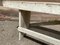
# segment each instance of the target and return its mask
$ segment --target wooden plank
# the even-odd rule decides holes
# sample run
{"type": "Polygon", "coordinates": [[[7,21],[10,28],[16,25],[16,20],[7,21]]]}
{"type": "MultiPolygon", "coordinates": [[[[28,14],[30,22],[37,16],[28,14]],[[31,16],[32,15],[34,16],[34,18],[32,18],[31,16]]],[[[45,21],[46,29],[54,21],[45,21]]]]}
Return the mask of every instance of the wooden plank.
{"type": "Polygon", "coordinates": [[[20,27],[19,26],[18,31],[23,32],[27,34],[36,38],[44,41],[55,45],[60,45],[60,40],[57,39],[43,34],[33,31],[30,30],[25,28],[20,27]]]}
{"type": "Polygon", "coordinates": [[[54,14],[58,14],[59,16],[60,12],[60,3],[50,2],[35,2],[23,1],[3,1],[3,6],[5,7],[14,8],[22,10],[32,11],[37,12],[47,13],[54,14]]]}
{"type": "Polygon", "coordinates": [[[27,1],[38,2],[60,2],[60,0],[3,0],[6,1],[27,1]]]}

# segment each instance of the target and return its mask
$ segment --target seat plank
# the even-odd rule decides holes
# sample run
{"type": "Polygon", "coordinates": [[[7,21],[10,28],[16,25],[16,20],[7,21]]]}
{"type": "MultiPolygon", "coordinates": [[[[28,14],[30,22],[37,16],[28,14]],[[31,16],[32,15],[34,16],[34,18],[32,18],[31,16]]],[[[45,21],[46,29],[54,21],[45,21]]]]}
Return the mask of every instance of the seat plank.
{"type": "Polygon", "coordinates": [[[15,8],[17,9],[29,11],[40,12],[44,13],[55,14],[59,15],[60,13],[60,3],[50,2],[35,2],[23,1],[3,1],[3,5],[4,7],[15,8]]]}

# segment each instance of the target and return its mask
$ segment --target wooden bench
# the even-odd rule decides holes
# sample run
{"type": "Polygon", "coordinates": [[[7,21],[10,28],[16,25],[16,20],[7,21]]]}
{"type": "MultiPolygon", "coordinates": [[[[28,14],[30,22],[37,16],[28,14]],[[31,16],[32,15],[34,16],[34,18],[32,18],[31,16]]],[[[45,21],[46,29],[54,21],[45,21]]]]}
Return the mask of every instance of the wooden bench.
{"type": "Polygon", "coordinates": [[[30,22],[30,14],[31,14],[31,11],[34,11],[34,12],[50,13],[50,14],[60,15],[60,3],[54,3],[55,2],[3,1],[3,5],[4,7],[8,7],[8,8],[14,8],[14,9],[18,9],[19,10],[19,27],[18,27],[18,31],[19,31],[19,40],[21,40],[21,37],[22,37],[22,33],[26,33],[27,35],[33,36],[34,38],[42,40],[43,42],[51,44],[52,45],[53,44],[53,45],[60,45],[60,40],[52,37],[48,36],[44,34],[43,34],[27,29],[29,27],[29,22],[30,22]],[[21,32],[23,32],[21,33],[21,32]]]}

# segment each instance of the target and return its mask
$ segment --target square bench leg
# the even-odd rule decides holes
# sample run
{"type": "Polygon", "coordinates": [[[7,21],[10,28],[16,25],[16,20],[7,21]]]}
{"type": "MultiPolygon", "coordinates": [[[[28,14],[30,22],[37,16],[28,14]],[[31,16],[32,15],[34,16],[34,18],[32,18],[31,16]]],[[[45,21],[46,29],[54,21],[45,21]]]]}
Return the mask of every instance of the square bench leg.
{"type": "MultiPolygon", "coordinates": [[[[28,28],[29,27],[30,17],[30,13],[31,15],[30,11],[27,11],[19,10],[19,27],[28,28]]],[[[22,40],[20,39],[24,36],[23,35],[20,31],[19,34],[19,40],[22,40]]]]}

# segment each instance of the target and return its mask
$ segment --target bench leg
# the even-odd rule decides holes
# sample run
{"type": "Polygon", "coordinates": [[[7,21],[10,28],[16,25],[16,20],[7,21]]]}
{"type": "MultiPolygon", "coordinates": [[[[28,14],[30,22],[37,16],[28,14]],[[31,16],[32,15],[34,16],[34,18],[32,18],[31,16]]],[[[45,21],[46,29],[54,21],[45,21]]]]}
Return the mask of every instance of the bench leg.
{"type": "Polygon", "coordinates": [[[20,41],[23,37],[23,35],[20,31],[19,33],[19,39],[20,41]]]}
{"type": "MultiPolygon", "coordinates": [[[[20,10],[19,13],[19,27],[28,28],[29,27],[30,17],[30,11],[24,11],[20,10]]],[[[20,39],[24,36],[23,35],[20,31],[19,34],[19,40],[22,40],[20,39]]]]}

